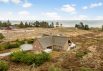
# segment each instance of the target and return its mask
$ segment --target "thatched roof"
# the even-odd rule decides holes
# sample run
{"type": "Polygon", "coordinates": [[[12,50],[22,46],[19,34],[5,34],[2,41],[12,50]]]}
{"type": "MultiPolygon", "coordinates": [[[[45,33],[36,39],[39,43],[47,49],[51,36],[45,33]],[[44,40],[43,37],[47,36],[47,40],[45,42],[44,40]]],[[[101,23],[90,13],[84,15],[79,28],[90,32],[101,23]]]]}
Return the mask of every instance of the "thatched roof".
{"type": "Polygon", "coordinates": [[[62,46],[63,47],[68,40],[68,37],[60,36],[43,36],[43,37],[38,39],[38,40],[43,48],[45,49],[47,47],[55,45],[58,46],[62,46]]]}

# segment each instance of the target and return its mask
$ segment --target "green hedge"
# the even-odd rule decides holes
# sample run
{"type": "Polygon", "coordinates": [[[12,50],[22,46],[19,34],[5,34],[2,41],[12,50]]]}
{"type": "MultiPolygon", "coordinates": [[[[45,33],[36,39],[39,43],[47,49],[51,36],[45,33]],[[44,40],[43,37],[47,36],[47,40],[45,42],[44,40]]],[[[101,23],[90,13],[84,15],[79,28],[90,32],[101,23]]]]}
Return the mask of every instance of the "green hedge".
{"type": "Polygon", "coordinates": [[[0,71],[7,71],[9,67],[7,63],[3,61],[0,61],[0,71]]]}
{"type": "Polygon", "coordinates": [[[17,63],[19,62],[27,64],[31,64],[35,63],[36,66],[38,66],[42,64],[47,61],[49,61],[51,57],[50,56],[49,54],[44,52],[39,54],[30,53],[19,51],[20,52],[15,52],[10,55],[10,60],[14,62],[18,62],[17,63]]]}

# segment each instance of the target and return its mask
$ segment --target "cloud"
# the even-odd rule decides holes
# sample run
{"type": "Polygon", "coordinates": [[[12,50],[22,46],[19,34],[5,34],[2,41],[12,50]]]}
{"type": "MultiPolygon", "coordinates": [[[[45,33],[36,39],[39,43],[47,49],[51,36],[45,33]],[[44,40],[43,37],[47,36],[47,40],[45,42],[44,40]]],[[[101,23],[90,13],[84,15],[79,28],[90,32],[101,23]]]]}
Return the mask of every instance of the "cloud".
{"type": "Polygon", "coordinates": [[[5,3],[10,3],[11,2],[15,4],[18,4],[22,2],[22,0],[0,0],[0,2],[5,3]]]}
{"type": "Polygon", "coordinates": [[[27,11],[21,11],[17,13],[20,15],[29,15],[29,12],[27,11]]]}
{"type": "Polygon", "coordinates": [[[53,20],[60,20],[62,18],[57,14],[59,13],[53,12],[45,12],[47,13],[42,13],[42,15],[46,18],[44,19],[53,20]]]}
{"type": "Polygon", "coordinates": [[[8,0],[0,0],[0,2],[4,3],[8,3],[10,1],[8,0]]]}
{"type": "Polygon", "coordinates": [[[0,20],[35,20],[35,16],[28,14],[27,13],[22,11],[20,12],[17,13],[19,14],[14,13],[10,11],[6,12],[0,12],[0,20]]]}
{"type": "Polygon", "coordinates": [[[69,13],[75,13],[76,12],[75,5],[74,4],[70,5],[71,4],[65,4],[67,5],[63,5],[61,9],[63,11],[69,13]]]}
{"type": "Polygon", "coordinates": [[[88,6],[84,6],[85,7],[81,8],[85,10],[88,9],[88,6]]]}
{"type": "Polygon", "coordinates": [[[20,0],[11,0],[11,2],[15,4],[18,4],[22,1],[20,0]]]}
{"type": "Polygon", "coordinates": [[[24,3],[23,6],[24,8],[28,8],[32,6],[32,4],[30,3],[24,3]]]}
{"type": "Polygon", "coordinates": [[[103,5],[103,3],[101,2],[97,2],[99,3],[93,3],[88,6],[84,6],[82,9],[86,10],[86,9],[99,7],[103,5]]]}
{"type": "Polygon", "coordinates": [[[100,2],[98,3],[92,3],[90,6],[90,8],[94,8],[97,7],[102,6],[102,3],[100,2]]]}

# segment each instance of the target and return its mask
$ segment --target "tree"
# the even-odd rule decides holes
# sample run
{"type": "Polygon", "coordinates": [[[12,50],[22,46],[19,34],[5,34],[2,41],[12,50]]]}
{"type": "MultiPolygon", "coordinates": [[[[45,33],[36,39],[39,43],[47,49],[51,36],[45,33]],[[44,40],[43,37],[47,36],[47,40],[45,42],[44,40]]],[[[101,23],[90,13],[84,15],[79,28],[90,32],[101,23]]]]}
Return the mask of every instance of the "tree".
{"type": "Polygon", "coordinates": [[[24,28],[24,25],[22,21],[21,21],[19,25],[20,28],[24,28]]]}
{"type": "Polygon", "coordinates": [[[80,22],[80,28],[83,29],[84,29],[85,26],[84,26],[83,22],[80,22]]]}
{"type": "Polygon", "coordinates": [[[0,27],[2,27],[2,22],[0,20],[0,27]]]}
{"type": "Polygon", "coordinates": [[[62,27],[62,24],[59,25],[62,27]]]}
{"type": "Polygon", "coordinates": [[[11,23],[8,19],[7,24],[7,26],[11,26],[11,23]]]}
{"type": "Polygon", "coordinates": [[[84,29],[86,30],[89,30],[89,26],[87,25],[86,24],[84,29]]]}
{"type": "Polygon", "coordinates": [[[54,28],[54,23],[52,21],[51,27],[54,28]]]}
{"type": "Polygon", "coordinates": [[[56,27],[59,27],[59,22],[56,22],[56,27]]]}
{"type": "Polygon", "coordinates": [[[25,22],[25,27],[29,27],[29,26],[27,22],[25,22]]]}
{"type": "Polygon", "coordinates": [[[78,24],[75,24],[75,28],[78,28],[78,24]]]}
{"type": "Polygon", "coordinates": [[[35,23],[34,21],[35,27],[40,27],[40,23],[41,22],[37,21],[35,23]]]}
{"type": "Polygon", "coordinates": [[[75,24],[75,28],[86,30],[89,30],[89,26],[88,25],[84,25],[83,22],[80,22],[80,24],[75,24]]]}
{"type": "Polygon", "coordinates": [[[102,32],[103,30],[103,24],[102,26],[102,32]]]}

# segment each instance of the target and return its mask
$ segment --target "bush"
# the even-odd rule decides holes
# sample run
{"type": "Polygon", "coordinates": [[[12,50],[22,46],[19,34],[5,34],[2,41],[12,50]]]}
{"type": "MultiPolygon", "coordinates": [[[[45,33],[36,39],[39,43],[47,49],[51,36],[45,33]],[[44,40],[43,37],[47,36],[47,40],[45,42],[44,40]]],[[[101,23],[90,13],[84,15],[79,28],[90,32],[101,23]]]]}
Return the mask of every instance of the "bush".
{"type": "Polygon", "coordinates": [[[0,44],[0,51],[6,49],[16,48],[21,47],[19,46],[25,43],[24,39],[23,41],[19,41],[17,40],[13,42],[5,42],[7,43],[0,44]]]}
{"type": "Polygon", "coordinates": [[[81,58],[89,52],[83,51],[79,51],[76,53],[76,57],[81,58]]]}
{"type": "Polygon", "coordinates": [[[7,71],[8,69],[8,64],[6,62],[2,61],[0,61],[0,71],[7,71]]]}
{"type": "Polygon", "coordinates": [[[30,39],[26,40],[29,44],[32,44],[34,41],[34,39],[30,39]]]}
{"type": "Polygon", "coordinates": [[[19,50],[19,52],[15,52],[10,55],[12,61],[17,62],[17,63],[23,61],[23,57],[25,60],[25,56],[26,56],[24,52],[20,52],[19,50]]]}
{"type": "Polygon", "coordinates": [[[50,60],[50,55],[47,53],[43,52],[42,54],[36,54],[34,60],[35,60],[35,64],[38,66],[44,63],[45,62],[50,60]]]}
{"type": "Polygon", "coordinates": [[[20,45],[17,43],[9,43],[9,42],[5,44],[4,47],[4,48],[9,49],[14,48],[18,48],[20,45]]]}
{"type": "Polygon", "coordinates": [[[4,37],[2,33],[0,33],[0,39],[3,39],[4,37]]]}
{"type": "Polygon", "coordinates": [[[19,62],[27,64],[31,64],[35,63],[36,66],[38,66],[44,63],[45,62],[50,60],[50,55],[47,53],[43,53],[45,52],[38,54],[30,53],[24,52],[18,51],[20,52],[15,52],[10,55],[10,57],[11,61],[15,62],[19,62]]]}

